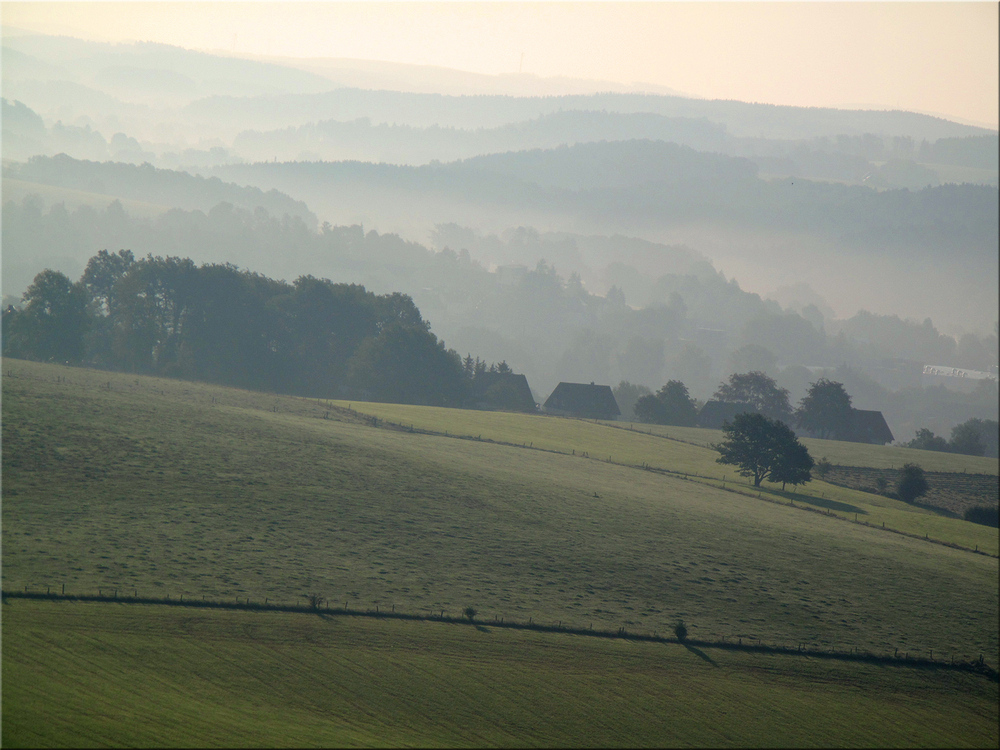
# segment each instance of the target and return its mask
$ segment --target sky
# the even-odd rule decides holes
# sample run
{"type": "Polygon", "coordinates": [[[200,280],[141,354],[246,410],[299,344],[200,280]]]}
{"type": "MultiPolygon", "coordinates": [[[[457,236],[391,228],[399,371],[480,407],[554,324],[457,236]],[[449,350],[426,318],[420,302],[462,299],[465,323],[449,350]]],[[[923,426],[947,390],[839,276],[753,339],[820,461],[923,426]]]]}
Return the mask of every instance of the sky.
{"type": "Polygon", "coordinates": [[[0,25],[100,41],[153,41],[196,49],[251,55],[346,58],[430,65],[492,75],[522,72],[544,77],[563,76],[631,84],[651,84],[702,97],[789,105],[912,110],[997,129],[1000,104],[999,8],[997,2],[528,2],[411,2],[1,2],[0,25]]]}

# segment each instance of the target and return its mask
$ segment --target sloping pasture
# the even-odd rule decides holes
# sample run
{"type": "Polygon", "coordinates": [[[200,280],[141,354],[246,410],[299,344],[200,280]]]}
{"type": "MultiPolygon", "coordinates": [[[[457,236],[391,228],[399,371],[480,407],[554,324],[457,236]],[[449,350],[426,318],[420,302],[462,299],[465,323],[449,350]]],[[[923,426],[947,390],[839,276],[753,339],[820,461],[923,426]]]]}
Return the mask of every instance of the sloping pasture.
{"type": "MultiPolygon", "coordinates": [[[[922,656],[997,661],[997,560],[725,491],[699,482],[572,455],[397,430],[377,429],[356,413],[312,400],[257,394],[204,385],[10,361],[3,362],[4,588],[90,593],[113,589],[145,595],[298,601],[311,592],[352,608],[455,614],[470,605],[483,617],[664,634],[682,616],[696,639],[739,638],[892,654],[897,649],[922,656]]],[[[575,426],[573,420],[550,420],[553,425],[575,426]]]]}
{"type": "MultiPolygon", "coordinates": [[[[816,479],[805,485],[782,492],[780,486],[765,482],[758,491],[732,467],[716,463],[718,453],[707,446],[723,438],[721,431],[601,422],[536,415],[464,410],[394,404],[333,402],[393,423],[445,435],[477,438],[634,466],[665,470],[717,486],[751,492],[786,503],[797,502],[800,508],[809,508],[901,532],[996,554],[1000,551],[1000,539],[994,530],[938,514],[931,510],[874,494],[826,483],[816,479]]],[[[816,458],[832,453],[838,462],[858,461],[847,465],[902,465],[906,460],[924,460],[930,455],[935,470],[996,473],[998,460],[832,441],[806,440],[811,453],[816,458]]]]}
{"type": "Polygon", "coordinates": [[[190,747],[404,746],[737,747],[989,747],[997,744],[997,685],[980,676],[943,671],[759,654],[462,625],[266,612],[241,612],[149,606],[8,600],[3,607],[3,745],[9,747],[171,746],[190,747]]]}
{"type": "MultiPolygon", "coordinates": [[[[918,464],[927,471],[988,474],[997,474],[1000,463],[997,458],[991,458],[921,450],[892,445],[872,445],[860,443],[810,438],[802,438],[801,441],[815,458],[824,458],[837,465],[879,468],[898,468],[908,462],[918,464]]],[[[641,424],[636,423],[633,428],[707,447],[722,438],[722,430],[641,424]]],[[[605,423],[617,426],[624,423],[605,423]]]]}

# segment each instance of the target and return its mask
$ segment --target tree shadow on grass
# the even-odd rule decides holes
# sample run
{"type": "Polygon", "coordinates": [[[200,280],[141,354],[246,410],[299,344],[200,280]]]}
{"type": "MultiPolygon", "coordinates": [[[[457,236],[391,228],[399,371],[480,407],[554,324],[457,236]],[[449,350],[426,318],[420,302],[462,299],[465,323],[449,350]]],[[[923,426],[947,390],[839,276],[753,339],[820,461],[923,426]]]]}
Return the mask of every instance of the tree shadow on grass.
{"type": "Polygon", "coordinates": [[[475,626],[478,632],[490,633],[491,631],[486,627],[482,625],[477,625],[475,626]]]}
{"type": "Polygon", "coordinates": [[[687,650],[713,666],[718,667],[717,663],[708,655],[700,649],[687,643],[681,643],[687,650]]]}

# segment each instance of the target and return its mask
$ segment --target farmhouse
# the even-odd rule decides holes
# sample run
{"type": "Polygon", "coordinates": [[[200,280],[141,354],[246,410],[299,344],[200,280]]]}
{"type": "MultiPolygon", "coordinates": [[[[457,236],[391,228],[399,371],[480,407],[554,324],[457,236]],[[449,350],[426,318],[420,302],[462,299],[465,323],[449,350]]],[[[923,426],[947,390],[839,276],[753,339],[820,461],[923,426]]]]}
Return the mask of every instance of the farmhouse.
{"type": "Polygon", "coordinates": [[[472,402],[476,409],[496,409],[527,412],[535,412],[538,408],[524,374],[519,374],[508,372],[481,372],[472,381],[472,402]]]}
{"type": "Polygon", "coordinates": [[[878,444],[882,445],[893,442],[894,437],[884,418],[883,414],[879,411],[852,409],[852,420],[845,439],[851,442],[878,444]]]}
{"type": "Polygon", "coordinates": [[[613,419],[621,414],[610,385],[602,385],[561,382],[544,403],[543,408],[545,412],[556,415],[601,419],[613,419]]]}

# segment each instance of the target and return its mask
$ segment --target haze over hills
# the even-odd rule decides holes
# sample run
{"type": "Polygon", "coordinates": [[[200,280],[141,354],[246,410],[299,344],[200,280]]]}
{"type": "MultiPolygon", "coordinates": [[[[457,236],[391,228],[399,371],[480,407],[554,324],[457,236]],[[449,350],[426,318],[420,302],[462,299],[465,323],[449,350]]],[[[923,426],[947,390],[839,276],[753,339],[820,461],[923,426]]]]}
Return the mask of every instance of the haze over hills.
{"type": "Polygon", "coordinates": [[[683,345],[695,346],[708,361],[692,390],[708,397],[741,346],[762,345],[777,368],[855,366],[888,388],[897,388],[870,341],[891,339],[849,324],[866,310],[887,329],[895,319],[923,343],[882,354],[919,363],[996,368],[998,132],[912,112],[793,107],[707,99],[579,81],[479,75],[428,67],[339,60],[246,59],[155,44],[100,44],[61,37],[5,35],[3,45],[4,295],[15,300],[43,267],[54,267],[77,279],[90,256],[106,247],[232,264],[287,280],[309,274],[411,295],[448,345],[519,366],[544,391],[560,380],[631,379],[655,389],[663,378],[687,371],[672,359],[683,345]],[[746,325],[757,315],[786,317],[826,338],[795,349],[746,325]],[[507,293],[542,280],[556,285],[544,305],[507,293]],[[841,332],[853,354],[830,343],[841,332]],[[612,325],[612,309],[632,311],[612,325]],[[644,346],[655,361],[640,362],[644,346]]]}

